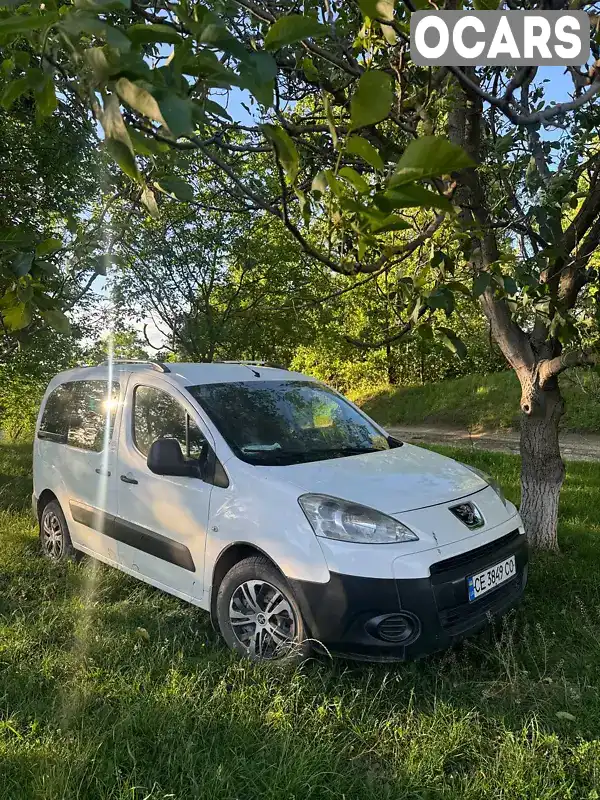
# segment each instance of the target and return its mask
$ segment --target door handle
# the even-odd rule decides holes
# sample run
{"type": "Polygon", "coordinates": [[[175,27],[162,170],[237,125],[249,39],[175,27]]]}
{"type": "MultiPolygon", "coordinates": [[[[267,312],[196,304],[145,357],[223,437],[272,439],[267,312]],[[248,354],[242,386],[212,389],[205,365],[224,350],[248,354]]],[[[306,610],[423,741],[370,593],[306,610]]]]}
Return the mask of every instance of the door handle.
{"type": "Polygon", "coordinates": [[[111,476],[111,472],[109,471],[102,470],[101,468],[94,469],[97,474],[109,477],[111,476]]]}
{"type": "Polygon", "coordinates": [[[129,475],[121,475],[120,478],[121,481],[128,484],[136,485],[138,484],[138,480],[134,478],[129,475]]]}

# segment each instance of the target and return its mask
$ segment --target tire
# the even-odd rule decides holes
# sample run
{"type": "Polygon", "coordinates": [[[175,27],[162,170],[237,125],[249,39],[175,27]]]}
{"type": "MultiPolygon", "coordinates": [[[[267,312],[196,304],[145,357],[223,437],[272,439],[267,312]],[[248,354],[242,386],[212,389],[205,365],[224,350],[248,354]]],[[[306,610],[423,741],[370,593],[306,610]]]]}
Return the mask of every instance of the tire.
{"type": "Polygon", "coordinates": [[[307,658],[310,652],[310,644],[301,612],[290,588],[285,579],[266,557],[257,555],[245,559],[233,566],[223,579],[218,591],[216,605],[216,616],[220,631],[228,646],[243,657],[256,662],[273,662],[291,664],[299,663],[307,658]],[[277,615],[272,612],[279,608],[277,615]]]}
{"type": "Polygon", "coordinates": [[[77,552],[73,546],[65,517],[58,501],[53,500],[45,505],[40,515],[39,525],[40,531],[39,535],[42,554],[48,559],[57,563],[77,559],[77,552]]]}

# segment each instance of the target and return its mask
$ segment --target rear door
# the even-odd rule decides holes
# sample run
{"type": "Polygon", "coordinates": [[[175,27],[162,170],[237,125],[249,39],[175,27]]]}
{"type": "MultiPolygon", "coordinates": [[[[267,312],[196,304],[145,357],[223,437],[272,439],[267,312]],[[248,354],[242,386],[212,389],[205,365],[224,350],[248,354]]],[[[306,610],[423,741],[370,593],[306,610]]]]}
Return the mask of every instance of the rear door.
{"type": "Polygon", "coordinates": [[[110,393],[108,380],[92,379],[67,382],[56,388],[48,397],[37,435],[37,457],[43,465],[44,482],[58,497],[64,512],[75,547],[117,561],[117,549],[115,541],[109,534],[111,521],[116,511],[117,501],[115,467],[116,461],[115,420],[119,407],[120,385],[113,381],[110,393]]]}
{"type": "Polygon", "coordinates": [[[212,486],[199,478],[156,475],[148,469],[146,461],[151,444],[158,438],[172,438],[179,442],[184,456],[198,458],[208,438],[209,446],[215,446],[211,435],[203,426],[192,406],[178,390],[156,376],[133,374],[130,380],[125,403],[124,422],[119,448],[118,473],[118,511],[114,532],[119,540],[120,562],[131,571],[181,597],[202,599],[203,590],[203,565],[212,486]]]}

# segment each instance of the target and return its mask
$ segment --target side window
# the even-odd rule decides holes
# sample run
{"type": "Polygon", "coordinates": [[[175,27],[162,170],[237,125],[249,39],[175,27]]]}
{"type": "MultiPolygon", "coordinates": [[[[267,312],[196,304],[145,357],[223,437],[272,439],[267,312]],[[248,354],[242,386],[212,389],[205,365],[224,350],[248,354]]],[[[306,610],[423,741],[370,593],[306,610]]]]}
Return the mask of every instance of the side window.
{"type": "Polygon", "coordinates": [[[76,381],[63,384],[55,389],[48,398],[40,426],[40,434],[45,438],[50,438],[81,449],[100,452],[112,435],[116,407],[119,399],[120,385],[114,381],[110,397],[108,393],[108,382],[100,379],[90,381],[76,381]]]}
{"type": "Polygon", "coordinates": [[[71,395],[69,405],[69,421],[68,444],[82,449],[100,452],[111,437],[114,423],[115,408],[119,398],[119,383],[113,382],[110,397],[108,391],[108,382],[101,380],[79,381],[71,383],[71,395]]]}
{"type": "Polygon", "coordinates": [[[71,384],[63,384],[54,389],[48,397],[41,420],[39,431],[46,438],[66,443],[69,429],[69,411],[68,406],[70,394],[70,388],[71,384]]]}
{"type": "Polygon", "coordinates": [[[137,447],[143,455],[147,456],[151,445],[158,438],[172,438],[178,441],[184,454],[190,458],[199,458],[206,439],[197,425],[189,416],[182,405],[173,397],[163,390],[147,386],[137,386],[134,391],[133,434],[134,441],[137,447]]]}

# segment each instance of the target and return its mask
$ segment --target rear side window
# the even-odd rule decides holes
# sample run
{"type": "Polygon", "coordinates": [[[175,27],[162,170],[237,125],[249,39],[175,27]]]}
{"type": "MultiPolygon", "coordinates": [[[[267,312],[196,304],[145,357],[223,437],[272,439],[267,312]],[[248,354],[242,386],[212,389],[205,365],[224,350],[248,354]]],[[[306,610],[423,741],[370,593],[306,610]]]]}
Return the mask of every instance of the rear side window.
{"type": "Polygon", "coordinates": [[[118,382],[113,382],[110,395],[108,389],[108,381],[98,380],[76,381],[63,384],[53,391],[48,398],[40,425],[39,436],[71,445],[80,449],[96,452],[101,452],[112,435],[115,413],[119,398],[120,388],[118,382]]]}
{"type": "Polygon", "coordinates": [[[185,409],[176,399],[166,392],[151,386],[136,386],[134,394],[133,432],[134,441],[138,449],[146,457],[152,444],[158,438],[171,438],[178,441],[184,455],[193,458],[199,458],[206,439],[196,423],[190,418],[185,409]]]}

